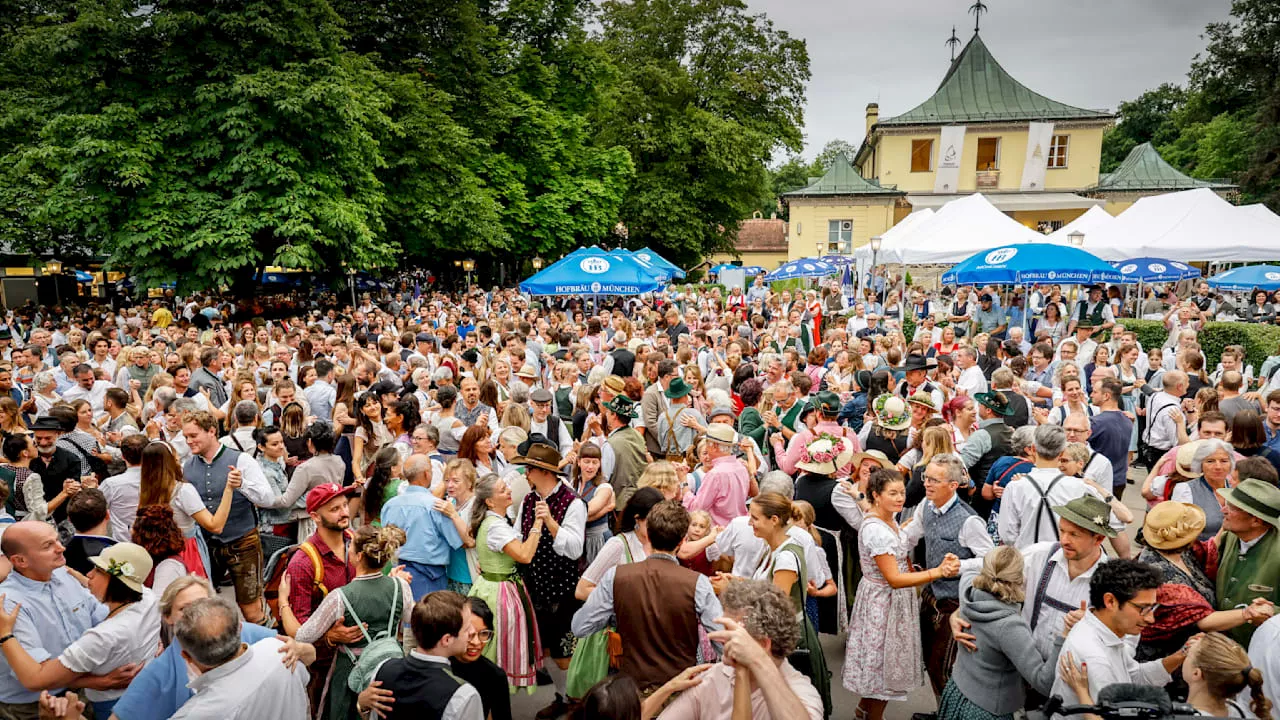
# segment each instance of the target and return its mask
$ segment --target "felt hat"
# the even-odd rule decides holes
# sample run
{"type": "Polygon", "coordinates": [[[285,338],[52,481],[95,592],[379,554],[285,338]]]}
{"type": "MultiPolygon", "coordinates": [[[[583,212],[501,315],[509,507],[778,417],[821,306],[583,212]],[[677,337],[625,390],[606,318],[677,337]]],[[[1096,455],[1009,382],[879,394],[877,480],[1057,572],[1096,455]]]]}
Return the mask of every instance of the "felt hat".
{"type": "Polygon", "coordinates": [[[1148,511],[1144,520],[1142,535],[1144,541],[1148,546],[1160,550],[1172,550],[1184,547],[1197,539],[1206,526],[1206,516],[1204,510],[1195,504],[1168,501],[1157,504],[1148,511]]]}
{"type": "Polygon", "coordinates": [[[562,458],[557,448],[547,444],[536,442],[530,444],[525,454],[518,457],[512,463],[541,469],[557,474],[562,474],[563,472],[559,465],[562,458]]]}
{"type": "Polygon", "coordinates": [[[618,415],[618,416],[628,420],[636,418],[638,414],[635,403],[628,397],[624,395],[617,395],[611,400],[603,402],[602,406],[618,415]]]}
{"type": "Polygon", "coordinates": [[[664,394],[669,399],[678,399],[687,396],[693,389],[680,377],[675,377],[670,383],[664,394]]]}
{"type": "Polygon", "coordinates": [[[1251,478],[1243,481],[1234,487],[1218,489],[1217,493],[1231,505],[1274,526],[1280,527],[1280,488],[1260,479],[1251,478]]]}
{"type": "Polygon", "coordinates": [[[1109,505],[1093,495],[1087,494],[1070,501],[1066,505],[1052,507],[1053,512],[1063,519],[1096,534],[1100,534],[1110,538],[1117,537],[1117,532],[1109,526],[1111,511],[1109,505]]]}
{"type": "Polygon", "coordinates": [[[928,365],[927,360],[923,355],[916,353],[907,355],[903,368],[904,372],[909,372],[917,370],[928,370],[928,365]]]}
{"type": "Polygon", "coordinates": [[[815,400],[815,405],[820,412],[827,415],[833,415],[838,414],[842,406],[839,396],[833,392],[824,390],[817,394],[815,400]]]}
{"type": "Polygon", "coordinates": [[[141,593],[145,590],[145,583],[153,568],[153,560],[144,547],[130,542],[124,542],[107,547],[99,555],[88,559],[98,570],[117,579],[133,591],[141,593]]]}
{"type": "Polygon", "coordinates": [[[999,391],[993,391],[984,393],[978,393],[974,395],[974,400],[999,415],[1007,417],[1013,415],[1013,410],[1009,405],[1008,400],[1004,393],[999,391]]]}

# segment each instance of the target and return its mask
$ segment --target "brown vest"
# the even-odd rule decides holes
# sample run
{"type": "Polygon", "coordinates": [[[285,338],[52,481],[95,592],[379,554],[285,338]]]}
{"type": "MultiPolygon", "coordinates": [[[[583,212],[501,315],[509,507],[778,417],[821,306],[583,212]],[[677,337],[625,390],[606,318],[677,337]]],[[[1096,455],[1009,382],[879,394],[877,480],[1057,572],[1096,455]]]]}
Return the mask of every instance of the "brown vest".
{"type": "Polygon", "coordinates": [[[695,604],[695,591],[698,574],[665,557],[650,557],[644,561],[618,566],[615,572],[614,587],[614,611],[623,649],[620,661],[621,671],[633,678],[642,690],[661,686],[686,668],[696,664],[699,619],[695,604]]]}

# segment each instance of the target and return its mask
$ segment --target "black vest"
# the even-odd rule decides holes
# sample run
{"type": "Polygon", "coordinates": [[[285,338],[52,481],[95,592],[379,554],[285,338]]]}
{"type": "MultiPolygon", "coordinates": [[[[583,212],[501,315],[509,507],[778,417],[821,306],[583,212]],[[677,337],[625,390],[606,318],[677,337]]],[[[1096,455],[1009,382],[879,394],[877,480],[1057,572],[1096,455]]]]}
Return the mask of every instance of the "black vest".
{"type": "MultiPolygon", "coordinates": [[[[1002,422],[983,426],[993,442],[990,449],[980,457],[970,470],[970,476],[976,487],[979,483],[984,483],[991,467],[999,458],[1011,455],[1012,437],[1013,429],[1008,425],[1002,422]]],[[[979,514],[984,516],[989,512],[992,501],[984,501],[976,492],[972,500],[975,509],[979,514]]]]}
{"type": "Polygon", "coordinates": [[[815,524],[822,528],[835,531],[843,531],[849,528],[842,517],[834,508],[831,502],[831,495],[837,484],[836,478],[815,474],[804,474],[796,482],[794,492],[794,499],[806,501],[812,505],[815,511],[815,524]]]}
{"type": "Polygon", "coordinates": [[[383,664],[376,676],[384,688],[392,691],[396,701],[390,713],[384,716],[389,720],[406,719],[440,720],[447,705],[463,683],[451,674],[449,665],[429,661],[410,656],[403,659],[392,659],[383,664]]]}
{"type": "Polygon", "coordinates": [[[630,350],[623,348],[619,348],[612,351],[611,356],[613,359],[612,374],[624,378],[632,376],[634,372],[635,356],[630,350]]]}
{"type": "Polygon", "coordinates": [[[1011,415],[1004,417],[1004,421],[1009,427],[1016,428],[1024,426],[1029,423],[1030,415],[1029,405],[1025,397],[1011,390],[1003,391],[1008,402],[1009,407],[1013,411],[1011,415]]]}

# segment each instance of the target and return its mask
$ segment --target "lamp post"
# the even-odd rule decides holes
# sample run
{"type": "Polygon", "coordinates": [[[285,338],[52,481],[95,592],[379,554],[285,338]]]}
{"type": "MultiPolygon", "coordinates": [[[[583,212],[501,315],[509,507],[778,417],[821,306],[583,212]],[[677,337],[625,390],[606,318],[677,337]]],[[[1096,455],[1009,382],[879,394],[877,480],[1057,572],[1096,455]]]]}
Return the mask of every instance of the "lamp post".
{"type": "Polygon", "coordinates": [[[60,278],[63,268],[63,263],[55,259],[47,262],[44,268],[44,272],[54,278],[56,303],[57,305],[61,306],[60,289],[60,278]]]}
{"type": "Polygon", "coordinates": [[[816,259],[820,260],[823,256],[826,249],[826,244],[822,241],[817,241],[815,243],[816,259]]]}
{"type": "Polygon", "coordinates": [[[471,282],[471,274],[475,269],[475,260],[469,258],[461,262],[467,277],[467,290],[469,290],[471,282]]]}
{"type": "Polygon", "coordinates": [[[537,272],[541,270],[544,263],[543,259],[539,256],[535,255],[531,262],[533,269],[537,272]]]}
{"type": "Polygon", "coordinates": [[[878,253],[882,245],[882,237],[878,235],[870,238],[869,243],[873,252],[872,263],[870,273],[871,280],[870,284],[874,295],[875,292],[874,279],[878,258],[878,253]]]}
{"type": "Polygon", "coordinates": [[[1084,233],[1078,230],[1076,230],[1068,234],[1068,240],[1070,245],[1078,248],[1083,246],[1085,237],[1084,233]]]}

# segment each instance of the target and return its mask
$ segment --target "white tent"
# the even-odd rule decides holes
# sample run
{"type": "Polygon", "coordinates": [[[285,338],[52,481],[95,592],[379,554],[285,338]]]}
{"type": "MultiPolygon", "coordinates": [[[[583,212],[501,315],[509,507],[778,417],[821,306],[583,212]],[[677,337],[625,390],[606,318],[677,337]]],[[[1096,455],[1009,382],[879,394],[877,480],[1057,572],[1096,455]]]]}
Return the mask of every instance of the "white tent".
{"type": "Polygon", "coordinates": [[[1069,235],[1073,232],[1078,231],[1085,234],[1087,239],[1089,234],[1099,231],[1115,222],[1115,217],[1098,206],[1092,206],[1084,213],[1061,228],[1048,235],[1047,239],[1052,242],[1065,244],[1069,243],[1069,235]]]}
{"type": "MultiPolygon", "coordinates": [[[[922,223],[935,215],[935,210],[927,208],[910,213],[887,231],[881,234],[882,245],[880,255],[884,254],[886,248],[895,246],[899,238],[910,232],[922,223]]],[[[865,262],[870,263],[873,253],[869,242],[855,249],[854,256],[859,263],[865,262]]]]}
{"type": "Polygon", "coordinates": [[[1238,207],[1240,212],[1264,221],[1277,227],[1280,227],[1280,216],[1273,212],[1264,204],[1259,203],[1248,205],[1238,207]]]}
{"type": "Polygon", "coordinates": [[[1200,188],[1143,198],[1116,217],[1114,222],[1085,236],[1084,249],[1105,260],[1119,260],[1148,256],[1190,261],[1242,262],[1280,259],[1280,224],[1266,221],[1255,211],[1244,211],[1222,199],[1212,189],[1200,188]]]}
{"type": "Polygon", "coordinates": [[[957,263],[980,251],[1012,244],[1045,241],[1045,236],[1017,222],[996,208],[981,194],[972,194],[951,201],[942,206],[933,216],[925,219],[883,244],[880,253],[880,262],[912,265],[957,263]]]}

